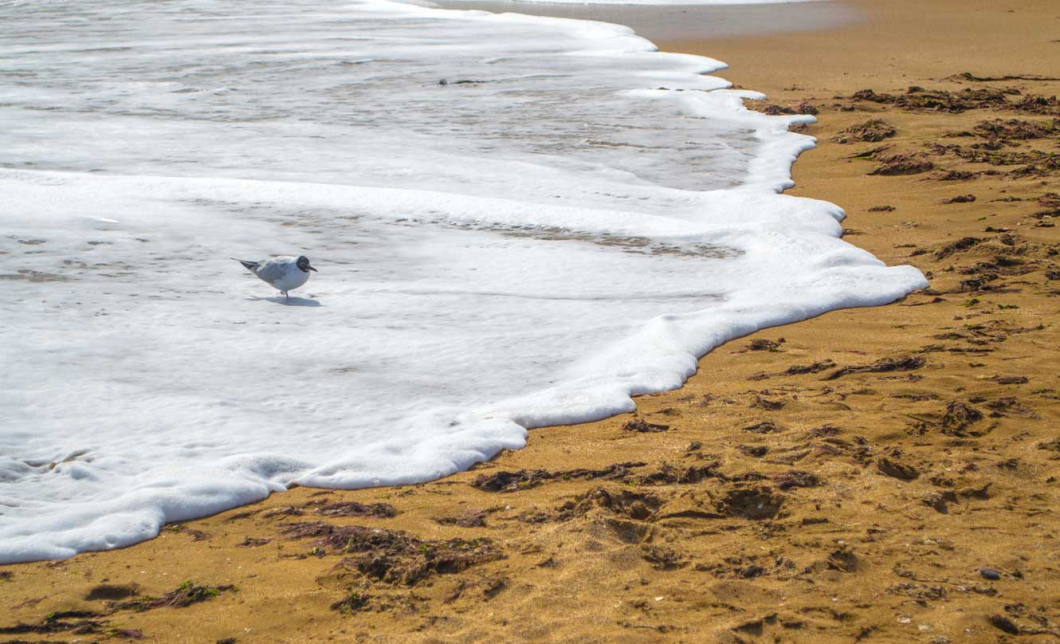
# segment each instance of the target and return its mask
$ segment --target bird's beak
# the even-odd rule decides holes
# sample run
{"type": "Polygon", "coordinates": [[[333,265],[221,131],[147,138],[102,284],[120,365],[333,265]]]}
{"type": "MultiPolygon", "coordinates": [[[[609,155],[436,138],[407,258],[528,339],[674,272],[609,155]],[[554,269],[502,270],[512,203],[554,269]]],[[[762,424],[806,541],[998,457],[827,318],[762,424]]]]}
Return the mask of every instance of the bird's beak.
{"type": "Polygon", "coordinates": [[[308,271],[319,272],[315,268],[311,266],[308,266],[306,267],[308,271]]]}

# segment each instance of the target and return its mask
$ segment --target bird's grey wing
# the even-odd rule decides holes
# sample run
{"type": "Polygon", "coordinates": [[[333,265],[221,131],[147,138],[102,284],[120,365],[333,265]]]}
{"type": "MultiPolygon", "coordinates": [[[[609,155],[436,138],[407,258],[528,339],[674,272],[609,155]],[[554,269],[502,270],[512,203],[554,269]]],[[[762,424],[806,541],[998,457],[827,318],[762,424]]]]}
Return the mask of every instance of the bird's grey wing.
{"type": "Polygon", "coordinates": [[[259,262],[243,260],[240,260],[236,258],[231,258],[240,263],[243,267],[252,272],[255,272],[255,269],[259,266],[259,262]]]}
{"type": "Polygon", "coordinates": [[[261,263],[255,271],[256,275],[263,280],[271,284],[283,278],[286,273],[286,264],[273,260],[269,260],[261,263]]]}

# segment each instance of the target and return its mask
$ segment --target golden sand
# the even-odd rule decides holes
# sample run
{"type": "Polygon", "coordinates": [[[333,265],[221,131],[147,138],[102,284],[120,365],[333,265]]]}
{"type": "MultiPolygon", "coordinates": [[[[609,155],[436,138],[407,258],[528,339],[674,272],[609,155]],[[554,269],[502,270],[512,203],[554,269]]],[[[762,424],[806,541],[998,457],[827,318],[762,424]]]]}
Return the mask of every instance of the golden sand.
{"type": "Polygon", "coordinates": [[[468,472],[426,485],[345,492],[298,489],[214,517],[169,527],[155,540],[119,551],[83,554],[66,561],[0,567],[0,641],[316,642],[333,641],[425,642],[520,641],[635,642],[1060,642],[1060,331],[1060,234],[1052,224],[1060,209],[1060,167],[1060,104],[1026,97],[1056,95],[1060,82],[1030,77],[1060,75],[1060,6],[1047,1],[891,0],[859,3],[868,19],[834,31],[663,45],[664,49],[708,54],[731,63],[726,78],[771,95],[759,109],[818,109],[820,123],[807,129],[821,144],[796,164],[794,194],[831,200],[848,210],[848,239],[890,264],[913,263],[929,276],[932,288],[888,307],[840,311],[735,341],[702,358],[699,372],[681,390],[638,399],[638,412],[587,425],[534,430],[526,449],[505,454],[468,472]],[[919,172],[905,175],[870,174],[879,168],[919,172]],[[876,118],[887,123],[841,134],[876,118]]]}

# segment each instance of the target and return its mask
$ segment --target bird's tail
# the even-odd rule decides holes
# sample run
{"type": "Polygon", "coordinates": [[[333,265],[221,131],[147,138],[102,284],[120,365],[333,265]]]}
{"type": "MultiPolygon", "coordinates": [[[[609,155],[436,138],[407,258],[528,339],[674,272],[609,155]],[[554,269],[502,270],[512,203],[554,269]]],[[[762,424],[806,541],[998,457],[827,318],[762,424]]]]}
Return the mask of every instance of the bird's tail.
{"type": "Polygon", "coordinates": [[[241,260],[234,258],[230,258],[237,261],[243,265],[247,269],[253,272],[254,270],[258,268],[259,264],[258,262],[251,261],[241,260]]]}

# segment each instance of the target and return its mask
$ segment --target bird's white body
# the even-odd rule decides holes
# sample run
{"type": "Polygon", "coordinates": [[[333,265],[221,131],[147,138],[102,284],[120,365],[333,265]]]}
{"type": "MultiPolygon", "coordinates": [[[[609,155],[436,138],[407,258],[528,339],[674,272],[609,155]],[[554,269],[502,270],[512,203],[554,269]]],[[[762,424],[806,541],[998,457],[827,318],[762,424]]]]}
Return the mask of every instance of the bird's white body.
{"type": "Polygon", "coordinates": [[[249,264],[244,262],[244,266],[258,277],[286,295],[288,291],[301,287],[307,282],[310,276],[309,271],[304,270],[297,265],[298,257],[288,256],[281,256],[249,264]]]}

